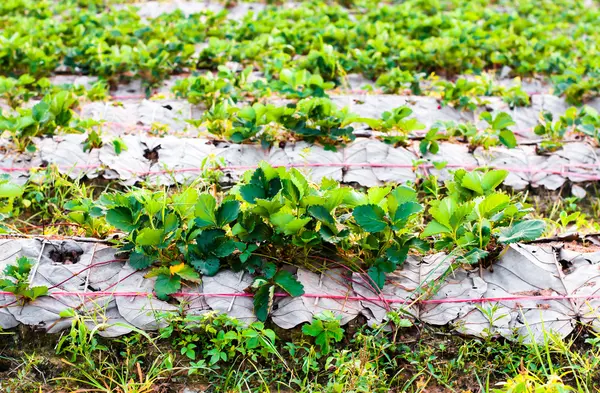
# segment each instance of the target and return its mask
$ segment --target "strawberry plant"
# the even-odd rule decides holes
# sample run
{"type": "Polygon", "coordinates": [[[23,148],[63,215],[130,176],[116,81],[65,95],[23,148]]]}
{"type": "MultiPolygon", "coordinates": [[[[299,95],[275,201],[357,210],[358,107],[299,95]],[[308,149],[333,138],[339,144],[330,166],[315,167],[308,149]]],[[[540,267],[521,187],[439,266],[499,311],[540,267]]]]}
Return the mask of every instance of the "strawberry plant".
{"type": "Polygon", "coordinates": [[[483,94],[483,90],[481,86],[478,82],[469,80],[462,78],[460,78],[454,83],[442,80],[435,83],[435,85],[439,90],[442,101],[442,105],[451,105],[457,109],[473,111],[477,108],[477,97],[483,94]]]}
{"type": "Polygon", "coordinates": [[[555,93],[559,95],[564,95],[568,103],[574,105],[580,105],[594,97],[600,96],[600,84],[599,80],[600,74],[600,70],[596,69],[587,75],[583,75],[579,72],[573,70],[569,70],[562,74],[552,76],[552,80],[555,87],[555,93]]]}
{"type": "MultiPolygon", "coordinates": [[[[226,102],[218,104],[205,113],[200,121],[190,121],[190,123],[197,125],[205,125],[208,132],[226,140],[238,143],[254,139],[263,129],[267,124],[278,121],[278,118],[285,109],[276,107],[269,105],[255,104],[251,106],[241,108],[232,106],[226,102]]],[[[287,112],[294,112],[290,108],[287,112]]]]}
{"type": "Polygon", "coordinates": [[[516,124],[510,115],[504,112],[500,112],[495,116],[488,112],[483,112],[480,116],[480,118],[488,123],[488,127],[482,132],[478,132],[475,134],[467,135],[472,146],[482,146],[485,148],[496,145],[500,143],[509,148],[513,148],[517,146],[517,141],[513,132],[508,128],[516,124]]]}
{"type": "Polygon", "coordinates": [[[362,259],[368,266],[368,275],[377,288],[383,288],[386,273],[391,273],[405,261],[411,248],[425,250],[429,248],[415,236],[414,222],[424,207],[417,202],[417,194],[413,189],[405,186],[399,186],[392,190],[391,187],[379,188],[371,188],[354,209],[352,215],[357,225],[352,232],[362,235],[357,241],[362,259]]]}
{"type": "Polygon", "coordinates": [[[340,318],[338,318],[330,311],[325,311],[316,315],[315,315],[312,322],[302,327],[302,333],[315,338],[315,343],[319,346],[321,354],[326,355],[330,353],[332,348],[331,347],[333,343],[342,341],[344,329],[340,327],[340,318]]]}
{"type": "Polygon", "coordinates": [[[321,44],[319,49],[312,49],[308,54],[304,60],[300,62],[299,66],[310,71],[312,74],[318,74],[326,81],[330,81],[339,83],[346,73],[333,47],[327,44],[321,44]]]}
{"type": "Polygon", "coordinates": [[[93,149],[98,149],[102,147],[103,143],[102,138],[100,134],[101,133],[96,130],[90,130],[86,139],[84,140],[83,145],[83,151],[86,152],[90,151],[93,149]]]}
{"type": "Polygon", "coordinates": [[[534,129],[535,134],[545,137],[540,146],[541,150],[545,152],[550,152],[558,150],[563,144],[565,134],[571,131],[579,130],[591,136],[595,134],[597,116],[594,116],[593,109],[589,108],[578,112],[575,107],[570,107],[558,120],[553,121],[554,117],[552,113],[548,112],[544,112],[540,114],[539,123],[534,129]]]}
{"type": "Polygon", "coordinates": [[[0,233],[5,233],[9,230],[4,224],[7,218],[13,215],[13,208],[15,199],[22,196],[24,191],[22,187],[10,181],[9,177],[5,175],[0,175],[0,220],[1,218],[0,227],[0,233]]]}
{"type": "Polygon", "coordinates": [[[157,277],[156,284],[156,294],[161,298],[177,291],[180,287],[182,278],[192,281],[199,279],[199,275],[183,263],[183,257],[180,247],[186,248],[187,235],[184,231],[189,220],[193,218],[193,207],[198,199],[198,193],[193,189],[188,189],[187,192],[169,197],[163,192],[151,192],[147,190],[134,190],[127,195],[117,194],[109,194],[103,195],[100,206],[108,223],[118,229],[127,233],[123,241],[122,251],[130,252],[130,265],[136,269],[148,268],[158,261],[158,266],[151,271],[151,275],[157,277]]]}
{"type": "Polygon", "coordinates": [[[295,70],[286,68],[286,69],[281,70],[278,80],[274,81],[270,84],[273,88],[275,90],[281,93],[288,98],[297,98],[299,99],[311,97],[327,97],[326,91],[335,87],[334,82],[325,82],[320,74],[312,74],[308,71],[304,69],[300,70],[295,70]]]}
{"type": "Polygon", "coordinates": [[[494,170],[486,172],[457,170],[452,181],[445,183],[449,194],[442,199],[432,201],[428,212],[432,218],[422,233],[421,237],[433,237],[435,249],[453,251],[460,261],[469,264],[474,264],[485,258],[491,253],[497,253],[495,242],[506,244],[521,241],[534,240],[544,232],[543,220],[522,220],[531,210],[527,205],[514,201],[505,193],[496,190],[508,175],[508,171],[494,170]]]}
{"type": "Polygon", "coordinates": [[[442,140],[448,139],[448,135],[441,132],[442,130],[434,125],[433,127],[429,129],[419,144],[419,151],[423,156],[429,152],[433,154],[437,154],[439,150],[439,145],[437,141],[442,140]]]}
{"type": "Polygon", "coordinates": [[[75,97],[70,93],[66,91],[62,91],[52,95],[46,95],[43,100],[35,105],[30,109],[20,109],[18,114],[13,116],[5,116],[0,113],[0,130],[7,132],[19,151],[35,148],[31,143],[32,138],[44,135],[52,135],[56,132],[58,128],[67,128],[73,116],[73,108],[76,103],[75,97]]]}
{"type": "Polygon", "coordinates": [[[415,118],[407,118],[414,112],[408,107],[402,106],[392,110],[391,112],[386,111],[382,115],[381,122],[375,124],[375,128],[387,134],[383,136],[383,139],[386,143],[399,144],[405,145],[411,132],[424,129],[425,125],[421,123],[415,118]]]}
{"type": "Polygon", "coordinates": [[[407,90],[409,90],[412,95],[422,95],[422,90],[419,82],[424,79],[426,73],[415,73],[405,70],[401,70],[396,67],[378,77],[376,81],[376,85],[381,87],[385,93],[400,94],[407,90]]]}
{"type": "Polygon", "coordinates": [[[260,321],[265,321],[270,313],[274,298],[275,291],[279,289],[294,297],[300,296],[304,294],[304,289],[302,284],[288,271],[284,270],[280,270],[275,273],[270,270],[266,270],[264,276],[256,278],[251,288],[255,291],[254,296],[254,310],[257,317],[260,321]]]}
{"type": "Polygon", "coordinates": [[[110,231],[110,226],[106,221],[102,209],[96,205],[90,198],[78,198],[67,202],[63,207],[67,211],[66,216],[68,220],[77,224],[82,228],[84,228],[86,236],[98,238],[104,238],[110,231]]]}
{"type": "Polygon", "coordinates": [[[325,146],[326,149],[335,150],[335,145],[339,143],[345,143],[354,140],[353,128],[349,126],[352,122],[360,121],[359,117],[349,112],[348,108],[338,109],[334,102],[326,98],[308,98],[299,101],[295,107],[295,112],[286,112],[280,117],[279,121],[283,126],[310,143],[319,143],[325,146]]]}
{"type": "Polygon", "coordinates": [[[0,290],[12,293],[16,297],[19,302],[24,303],[28,301],[32,301],[41,296],[45,296],[48,292],[48,288],[45,286],[30,286],[29,281],[29,277],[33,263],[28,257],[19,257],[16,261],[16,265],[7,265],[3,272],[4,278],[0,280],[0,290]]]}
{"type": "Polygon", "coordinates": [[[252,68],[247,68],[241,73],[239,77],[234,74],[225,66],[218,66],[219,72],[215,75],[209,71],[203,75],[189,77],[185,79],[178,80],[172,90],[179,97],[186,98],[191,104],[204,104],[207,108],[211,108],[224,101],[231,100],[236,103],[240,98],[237,90],[243,86],[247,77],[252,68]]]}
{"type": "Polygon", "coordinates": [[[0,77],[0,97],[6,100],[9,106],[16,108],[24,102],[27,102],[31,98],[36,95],[34,91],[30,90],[32,86],[37,80],[28,74],[23,74],[17,79],[8,77],[0,77]]]}

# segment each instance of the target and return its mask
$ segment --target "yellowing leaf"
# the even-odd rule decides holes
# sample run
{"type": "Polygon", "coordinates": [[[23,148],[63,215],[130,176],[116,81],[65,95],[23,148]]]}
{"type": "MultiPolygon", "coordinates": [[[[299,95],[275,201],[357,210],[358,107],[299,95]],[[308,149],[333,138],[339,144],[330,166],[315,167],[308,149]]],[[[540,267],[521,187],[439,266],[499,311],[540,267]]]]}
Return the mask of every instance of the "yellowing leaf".
{"type": "Polygon", "coordinates": [[[185,263],[181,263],[177,265],[170,266],[169,269],[171,275],[174,275],[181,271],[185,268],[185,263]]]}

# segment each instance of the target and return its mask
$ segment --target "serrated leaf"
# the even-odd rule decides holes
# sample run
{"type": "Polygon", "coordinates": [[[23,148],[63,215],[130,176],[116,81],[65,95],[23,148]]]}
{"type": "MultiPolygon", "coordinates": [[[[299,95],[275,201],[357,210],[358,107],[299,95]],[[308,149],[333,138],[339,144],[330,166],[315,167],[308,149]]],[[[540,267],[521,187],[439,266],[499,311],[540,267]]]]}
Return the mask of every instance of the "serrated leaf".
{"type": "Polygon", "coordinates": [[[368,269],[367,274],[371,281],[377,288],[381,289],[384,287],[385,283],[386,276],[385,272],[381,270],[378,266],[373,266],[368,269]]]}
{"type": "Polygon", "coordinates": [[[285,291],[291,296],[295,297],[300,296],[304,294],[304,287],[289,271],[285,270],[281,270],[276,273],[274,277],[274,281],[279,287],[285,291]]]}
{"type": "Polygon", "coordinates": [[[137,226],[134,222],[131,210],[128,208],[119,206],[111,209],[107,212],[106,216],[106,220],[109,224],[122,231],[127,232],[134,230],[137,226]]]}
{"type": "Polygon", "coordinates": [[[489,191],[493,190],[496,188],[505,180],[509,173],[505,170],[491,170],[483,175],[481,182],[482,186],[484,190],[489,191]]]}
{"type": "Polygon", "coordinates": [[[482,184],[482,180],[479,172],[474,171],[472,172],[466,173],[462,179],[461,186],[473,191],[480,195],[484,195],[484,190],[482,184]]]}
{"type": "Polygon", "coordinates": [[[196,242],[198,249],[205,253],[209,253],[214,250],[215,245],[219,239],[222,239],[225,235],[225,231],[221,229],[212,228],[214,229],[204,230],[196,236],[196,242]]]}
{"type": "Polygon", "coordinates": [[[196,189],[190,187],[181,193],[177,194],[172,197],[173,201],[173,208],[180,216],[184,220],[188,219],[194,212],[196,204],[198,200],[198,193],[196,189]]]}
{"type": "Polygon", "coordinates": [[[129,259],[129,263],[134,269],[139,270],[144,269],[150,267],[153,263],[154,259],[153,258],[143,254],[136,252],[132,252],[129,259]]]}
{"type": "Polygon", "coordinates": [[[303,334],[310,335],[308,336],[316,337],[323,332],[324,328],[323,326],[323,322],[320,320],[314,320],[311,324],[307,324],[302,326],[302,330],[303,334]]]}
{"type": "Polygon", "coordinates": [[[46,102],[45,101],[41,101],[32,107],[32,118],[38,123],[43,123],[49,120],[51,116],[51,114],[49,110],[50,109],[50,105],[46,102]]]}
{"type": "Polygon", "coordinates": [[[521,221],[514,224],[510,227],[502,231],[498,239],[499,242],[505,244],[515,243],[521,241],[530,241],[539,238],[543,233],[545,229],[545,223],[541,220],[529,220],[525,221],[521,221]]]}
{"type": "Polygon", "coordinates": [[[175,293],[181,288],[181,278],[177,275],[173,276],[169,275],[161,274],[157,277],[155,284],[155,291],[156,295],[159,299],[164,300],[168,299],[168,295],[175,293]]]}
{"type": "Polygon", "coordinates": [[[493,122],[493,125],[494,129],[498,130],[503,129],[516,124],[512,118],[508,113],[504,112],[499,112],[496,116],[493,122]]]}
{"type": "Polygon", "coordinates": [[[406,247],[401,247],[396,244],[391,247],[389,247],[386,251],[386,256],[387,256],[389,260],[395,264],[399,264],[403,263],[406,259],[408,255],[409,248],[405,246],[406,247]]]}
{"type": "Polygon", "coordinates": [[[257,319],[263,322],[266,320],[271,310],[273,301],[275,286],[270,284],[262,284],[258,289],[254,295],[253,304],[254,302],[254,309],[257,319]]]}
{"type": "Polygon", "coordinates": [[[223,258],[228,256],[232,254],[236,249],[236,246],[234,241],[230,239],[226,241],[225,241],[218,245],[218,247],[214,250],[214,254],[219,257],[223,258]]]}
{"type": "Polygon", "coordinates": [[[424,230],[421,235],[423,237],[427,237],[443,233],[451,233],[451,229],[450,229],[442,224],[434,220],[435,221],[430,221],[424,230]]]}
{"type": "Polygon", "coordinates": [[[197,283],[201,282],[200,276],[197,272],[193,270],[193,268],[187,265],[184,265],[183,268],[179,269],[177,273],[175,273],[183,279],[188,281],[197,283]]]}
{"type": "Polygon", "coordinates": [[[216,218],[218,228],[223,226],[232,222],[236,220],[239,214],[240,205],[239,201],[230,200],[225,202],[218,208],[216,218]]]}
{"type": "Polygon", "coordinates": [[[465,254],[457,258],[458,262],[472,265],[477,264],[481,260],[489,255],[489,252],[482,250],[478,248],[474,248],[465,254]]]}
{"type": "Polygon", "coordinates": [[[204,275],[211,276],[215,275],[219,271],[220,267],[220,262],[218,258],[214,257],[208,257],[204,259],[195,259],[191,261],[192,266],[198,271],[204,275]]]}
{"type": "Polygon", "coordinates": [[[396,211],[393,218],[395,224],[396,222],[407,220],[411,216],[422,211],[424,206],[416,202],[407,202],[400,205],[396,211]]]}
{"type": "Polygon", "coordinates": [[[308,208],[308,213],[313,217],[320,221],[330,225],[335,225],[335,221],[331,214],[324,206],[320,205],[313,205],[308,208]]]}
{"type": "Polygon", "coordinates": [[[217,221],[215,216],[216,200],[212,195],[204,193],[199,195],[196,205],[194,213],[196,218],[195,221],[197,226],[201,228],[207,228],[217,226],[217,221]]]}
{"type": "Polygon", "coordinates": [[[158,246],[162,242],[163,234],[163,229],[143,228],[145,229],[140,230],[135,240],[136,245],[141,246],[158,246]]]}
{"type": "Polygon", "coordinates": [[[240,187],[240,194],[246,202],[254,204],[257,199],[265,199],[266,195],[265,189],[261,186],[254,184],[247,184],[240,187]]]}
{"type": "Polygon", "coordinates": [[[380,207],[372,204],[365,205],[357,206],[354,210],[352,214],[355,219],[357,223],[361,228],[367,232],[373,233],[382,231],[388,226],[384,218],[385,214],[384,210],[380,207]]]}
{"type": "Polygon", "coordinates": [[[293,235],[297,233],[307,224],[312,220],[309,218],[297,218],[290,214],[285,212],[282,212],[271,215],[271,221],[278,230],[286,235],[293,235]]]}

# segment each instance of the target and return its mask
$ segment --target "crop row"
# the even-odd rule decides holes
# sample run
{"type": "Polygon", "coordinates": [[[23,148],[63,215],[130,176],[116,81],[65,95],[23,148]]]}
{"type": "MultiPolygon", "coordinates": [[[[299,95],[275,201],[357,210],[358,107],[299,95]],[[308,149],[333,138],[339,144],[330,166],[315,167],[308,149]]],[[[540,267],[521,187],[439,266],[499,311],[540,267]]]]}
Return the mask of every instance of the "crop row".
{"type": "MultiPolygon", "coordinates": [[[[367,115],[354,114],[348,106],[340,107],[346,97],[310,97],[285,105],[272,103],[234,106],[231,101],[224,101],[212,106],[195,119],[188,115],[176,115],[178,104],[144,101],[140,104],[126,104],[122,107],[114,103],[80,103],[75,93],[68,89],[46,94],[36,105],[25,104],[13,111],[0,115],[0,132],[12,142],[8,149],[35,151],[34,138],[62,133],[84,133],[88,135],[82,149],[86,151],[102,147],[104,130],[117,128],[134,131],[142,119],[147,125],[146,132],[160,136],[172,133],[171,126],[176,126],[178,131],[186,128],[189,135],[193,130],[217,140],[239,143],[258,143],[267,146],[301,140],[325,146],[329,150],[335,150],[353,140],[366,129],[368,134],[377,137],[390,144],[408,146],[410,139],[421,139],[419,149],[422,154],[438,152],[440,141],[465,141],[474,149],[480,146],[487,149],[500,144],[512,149],[519,143],[513,129],[526,138],[537,135],[541,140],[539,148],[543,153],[558,150],[569,138],[588,137],[597,140],[600,127],[600,115],[593,107],[569,108],[560,116],[555,116],[552,112],[542,111],[537,122],[527,115],[535,113],[534,107],[525,112],[494,110],[497,103],[488,103],[488,110],[467,116],[453,110],[442,111],[433,98],[385,96],[376,99],[389,107],[385,101],[403,103],[399,106],[382,112],[379,118],[372,116],[368,105],[366,109],[367,115]],[[519,124],[537,124],[529,129],[515,130],[517,124],[510,113],[520,117],[519,124]],[[172,124],[162,124],[155,120],[157,111],[170,112],[164,119],[172,124]],[[103,120],[125,116],[128,122],[116,122],[103,120]],[[422,123],[421,118],[429,123],[429,127],[422,123]],[[473,121],[459,121],[465,118],[473,121]]],[[[120,139],[113,137],[112,142],[118,152],[127,148],[120,139]]],[[[360,112],[366,112],[360,105],[353,105],[360,112]]]]}
{"type": "MultiPolygon", "coordinates": [[[[598,255],[592,250],[566,244],[516,244],[507,247],[492,269],[473,269],[457,266],[453,257],[441,252],[422,257],[410,255],[402,267],[387,276],[382,291],[376,290],[363,272],[353,272],[346,267],[324,268],[321,260],[313,260],[310,267],[288,267],[288,271],[305,293],[294,298],[281,291],[275,292],[268,312],[273,325],[288,329],[320,317],[324,311],[340,324],[346,324],[361,315],[372,325],[400,319],[405,327],[413,321],[438,326],[448,325],[458,332],[482,337],[503,336],[510,340],[541,341],[549,330],[564,338],[583,324],[590,324],[594,329],[598,321],[598,255]],[[563,271],[562,264],[568,264],[570,268],[563,271]]],[[[201,283],[184,284],[170,302],[156,299],[152,290],[157,277],[148,277],[148,269],[136,270],[112,247],[92,240],[22,239],[0,239],[0,269],[6,276],[0,283],[0,327],[7,330],[21,324],[54,333],[67,329],[80,317],[101,336],[114,337],[139,329],[148,331],[165,328],[171,319],[180,318],[184,324],[193,323],[200,315],[216,312],[225,314],[251,326],[261,326],[253,309],[254,283],[263,280],[259,275],[225,268],[213,276],[203,276],[201,283]]]]}
{"type": "MultiPolygon", "coordinates": [[[[163,14],[153,18],[141,18],[134,9],[111,6],[100,0],[82,3],[74,0],[58,3],[50,1],[11,0],[0,6],[1,42],[0,73],[13,76],[29,74],[37,78],[47,76],[57,70],[100,76],[113,88],[120,82],[140,78],[149,90],[173,74],[207,69],[216,71],[218,67],[232,61],[262,72],[267,80],[281,80],[285,70],[307,71],[337,85],[342,85],[346,74],[359,73],[372,80],[379,80],[386,91],[417,90],[422,79],[434,72],[449,77],[460,74],[480,74],[487,70],[505,70],[505,74],[516,76],[546,75],[551,81],[557,94],[565,94],[569,101],[579,103],[598,94],[599,60],[597,22],[599,10],[580,1],[500,3],[490,7],[486,1],[463,2],[448,0],[432,5],[417,0],[373,7],[373,2],[363,1],[346,8],[319,2],[300,3],[290,7],[268,7],[238,19],[227,18],[227,12],[206,11],[188,16],[181,12],[163,14]],[[25,12],[35,6],[36,12],[25,12]]],[[[447,91],[446,101],[469,107],[462,97],[474,87],[464,80],[447,91]]],[[[516,90],[506,95],[518,103],[523,100],[521,92],[516,90]]]]}
{"type": "MultiPolygon", "coordinates": [[[[431,249],[448,252],[459,265],[485,265],[491,263],[506,244],[537,239],[544,233],[545,222],[527,217],[534,210],[519,195],[511,196],[498,188],[509,173],[503,170],[475,171],[456,170],[443,189],[433,183],[427,183],[421,188],[426,198],[419,200],[416,189],[407,185],[372,187],[364,191],[342,186],[336,181],[324,179],[318,184],[311,183],[296,169],[274,168],[262,162],[258,169],[247,172],[233,188],[219,195],[200,191],[205,187],[194,185],[172,192],[136,189],[126,192],[105,192],[98,199],[81,197],[67,202],[64,207],[68,211],[67,218],[91,235],[105,237],[116,229],[124,234],[116,240],[121,252],[129,255],[129,264],[135,269],[151,269],[145,277],[156,277],[154,291],[161,300],[180,290],[183,284],[200,282],[202,276],[213,276],[223,268],[254,273],[254,308],[259,319],[264,320],[268,314],[276,290],[282,290],[293,296],[301,296],[305,291],[284,265],[301,266],[319,261],[325,265],[343,265],[355,271],[366,271],[373,288],[383,288],[387,275],[403,264],[410,253],[426,253],[431,249]]],[[[7,183],[1,188],[5,194],[10,191],[9,204],[19,196],[19,190],[7,183]]]]}

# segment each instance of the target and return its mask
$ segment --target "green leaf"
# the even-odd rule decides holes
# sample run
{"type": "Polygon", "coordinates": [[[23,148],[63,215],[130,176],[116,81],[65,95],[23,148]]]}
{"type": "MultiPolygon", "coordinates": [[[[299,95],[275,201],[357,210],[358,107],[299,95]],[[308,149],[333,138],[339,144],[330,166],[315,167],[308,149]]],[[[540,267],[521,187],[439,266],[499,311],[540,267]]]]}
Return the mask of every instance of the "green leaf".
{"type": "Polygon", "coordinates": [[[501,143],[509,148],[513,148],[517,146],[517,141],[515,136],[513,132],[507,129],[503,129],[499,134],[499,139],[501,143]]]}
{"type": "Polygon", "coordinates": [[[407,202],[400,205],[397,209],[393,218],[394,222],[402,221],[407,220],[411,216],[422,211],[424,206],[416,202],[407,202]]]}
{"type": "Polygon", "coordinates": [[[541,220],[528,220],[526,221],[521,221],[514,224],[510,227],[502,231],[498,239],[499,243],[508,244],[523,241],[530,241],[539,238],[543,233],[545,229],[545,223],[541,220]]]}
{"type": "Polygon", "coordinates": [[[368,198],[370,204],[378,205],[389,193],[391,189],[391,187],[372,187],[367,190],[368,198]]]}
{"type": "Polygon", "coordinates": [[[163,229],[143,228],[145,229],[140,230],[135,240],[136,245],[141,246],[157,246],[161,243],[163,235],[163,229]]]}
{"type": "Polygon", "coordinates": [[[292,215],[284,212],[280,212],[275,214],[271,215],[271,221],[278,230],[286,235],[293,235],[297,233],[307,224],[311,221],[311,218],[296,218],[292,215]]]}
{"type": "Polygon", "coordinates": [[[308,213],[313,217],[320,221],[330,225],[335,225],[335,221],[331,214],[324,206],[320,205],[313,205],[308,208],[308,213]]]}
{"type": "Polygon", "coordinates": [[[254,204],[257,199],[266,199],[266,193],[264,188],[258,185],[254,184],[247,184],[240,187],[240,194],[246,202],[254,204]]]}
{"type": "Polygon", "coordinates": [[[379,289],[383,289],[383,288],[385,284],[386,274],[387,273],[380,269],[381,268],[377,265],[370,267],[367,272],[368,276],[374,285],[379,289]]]}
{"type": "Polygon", "coordinates": [[[301,198],[299,189],[298,188],[291,179],[282,179],[281,182],[283,191],[283,195],[295,205],[298,204],[301,198]]]}
{"type": "Polygon", "coordinates": [[[474,248],[465,254],[461,256],[458,257],[457,260],[459,263],[463,263],[472,265],[476,264],[482,259],[488,256],[489,252],[482,250],[478,248],[474,248]]]}
{"type": "Polygon", "coordinates": [[[225,202],[218,208],[216,218],[218,227],[223,227],[223,226],[232,222],[237,219],[240,209],[240,203],[237,201],[231,200],[225,202]]]}
{"type": "Polygon", "coordinates": [[[129,259],[129,263],[134,269],[139,270],[144,269],[149,267],[153,264],[154,258],[148,256],[137,252],[132,252],[129,259]]]}
{"type": "Polygon", "coordinates": [[[179,276],[183,279],[188,281],[195,282],[197,283],[201,281],[199,276],[198,273],[193,270],[192,267],[186,265],[180,270],[176,273],[179,276]]]}
{"type": "Polygon", "coordinates": [[[225,241],[218,245],[218,247],[214,250],[214,254],[219,257],[223,258],[228,256],[232,254],[236,249],[236,247],[235,243],[232,239],[228,239],[230,240],[225,241]]]}
{"type": "Polygon", "coordinates": [[[68,308],[59,312],[59,316],[62,318],[69,318],[74,317],[77,315],[76,311],[71,308],[68,308]]]}
{"type": "Polygon", "coordinates": [[[508,113],[504,112],[499,112],[496,116],[493,122],[493,125],[494,129],[499,130],[504,129],[508,127],[516,124],[508,113]]]}
{"type": "Polygon", "coordinates": [[[111,209],[107,212],[106,216],[106,220],[109,224],[122,231],[127,232],[134,230],[137,226],[134,221],[131,210],[126,207],[119,206],[111,209]]]}
{"type": "Polygon", "coordinates": [[[181,193],[173,195],[172,199],[173,201],[173,208],[180,216],[184,220],[188,219],[195,211],[195,205],[198,199],[198,193],[196,189],[190,187],[181,193]]]}
{"type": "Polygon", "coordinates": [[[434,220],[435,221],[430,221],[422,233],[421,237],[427,237],[444,233],[451,233],[451,230],[447,227],[440,223],[434,220]]]}
{"type": "Polygon", "coordinates": [[[400,247],[396,244],[386,250],[386,255],[390,261],[397,265],[403,263],[406,259],[408,254],[409,248],[405,246],[406,247],[400,247]]]}
{"type": "Polygon", "coordinates": [[[217,221],[215,215],[216,201],[214,197],[209,194],[204,193],[199,195],[196,205],[195,209],[196,225],[201,228],[205,228],[217,226],[217,221]]]}
{"type": "Polygon", "coordinates": [[[177,292],[181,287],[181,278],[177,275],[172,276],[165,274],[161,274],[157,276],[155,284],[155,292],[157,297],[162,300],[167,300],[169,295],[177,292]]]}
{"type": "Polygon", "coordinates": [[[303,334],[313,337],[316,337],[324,331],[323,321],[315,319],[311,324],[307,324],[302,326],[302,330],[303,334]]]}
{"type": "Polygon", "coordinates": [[[29,300],[33,300],[32,301],[41,296],[45,296],[48,292],[48,288],[45,286],[36,286],[34,287],[28,288],[26,296],[29,300]]]}
{"type": "Polygon", "coordinates": [[[15,184],[7,182],[4,182],[0,183],[0,198],[15,198],[20,197],[23,193],[24,192],[23,188],[15,184]]]}
{"type": "Polygon", "coordinates": [[[289,271],[285,270],[281,270],[276,273],[274,277],[274,281],[279,287],[285,291],[291,296],[295,297],[300,296],[304,294],[304,287],[289,271]]]}
{"type": "Polygon", "coordinates": [[[49,104],[44,101],[40,101],[39,103],[33,106],[32,111],[32,118],[38,123],[43,123],[49,120],[51,116],[51,114],[49,111],[50,107],[49,104]]]}
{"type": "Polygon", "coordinates": [[[365,231],[373,233],[383,231],[387,226],[385,219],[384,221],[385,214],[384,210],[380,207],[372,204],[362,205],[355,208],[353,212],[353,216],[360,227],[365,231]]]}
{"type": "Polygon", "coordinates": [[[256,316],[258,320],[264,322],[267,318],[271,310],[274,294],[275,286],[267,283],[260,286],[254,295],[254,309],[256,316]]]}
{"type": "Polygon", "coordinates": [[[465,174],[462,180],[461,185],[466,188],[475,192],[480,195],[484,194],[480,172],[473,171],[465,174]]]}
{"type": "Polygon", "coordinates": [[[220,266],[220,262],[218,258],[214,257],[209,257],[205,259],[195,259],[191,261],[192,266],[197,270],[204,275],[210,276],[214,276],[219,270],[220,266]]]}
{"type": "Polygon", "coordinates": [[[179,228],[180,224],[178,216],[174,213],[170,213],[165,217],[164,226],[164,231],[167,235],[168,234],[175,231],[179,228]]]}
{"type": "Polygon", "coordinates": [[[214,228],[209,230],[204,230],[196,236],[196,243],[200,251],[205,254],[209,253],[214,250],[215,247],[218,240],[225,237],[225,231],[221,229],[214,228]]]}
{"type": "Polygon", "coordinates": [[[509,173],[505,170],[492,170],[486,173],[485,173],[481,181],[482,186],[484,190],[489,191],[493,190],[496,188],[505,180],[509,173]]]}

